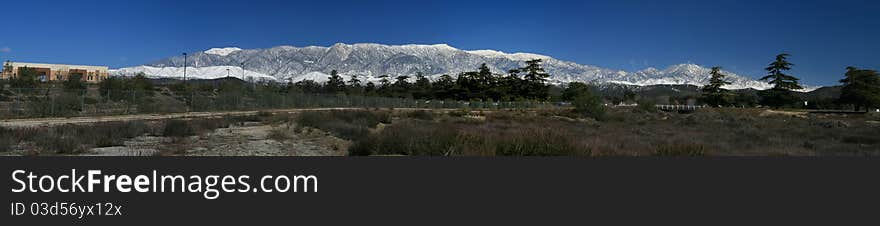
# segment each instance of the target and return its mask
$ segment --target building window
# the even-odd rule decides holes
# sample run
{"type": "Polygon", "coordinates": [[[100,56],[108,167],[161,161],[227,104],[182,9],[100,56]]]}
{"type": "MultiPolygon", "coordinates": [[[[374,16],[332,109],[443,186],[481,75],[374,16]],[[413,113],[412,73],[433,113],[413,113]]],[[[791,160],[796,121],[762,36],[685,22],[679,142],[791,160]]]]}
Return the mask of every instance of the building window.
{"type": "Polygon", "coordinates": [[[62,80],[62,75],[58,74],[60,75],[56,75],[56,80],[62,80]]]}

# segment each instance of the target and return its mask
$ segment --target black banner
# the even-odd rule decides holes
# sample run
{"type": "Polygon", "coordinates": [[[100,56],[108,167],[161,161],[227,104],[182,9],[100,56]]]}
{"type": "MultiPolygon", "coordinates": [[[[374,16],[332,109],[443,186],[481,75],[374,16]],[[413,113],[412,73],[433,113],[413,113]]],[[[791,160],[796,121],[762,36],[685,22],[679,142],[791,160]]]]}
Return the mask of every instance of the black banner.
{"type": "MultiPolygon", "coordinates": [[[[739,158],[679,159],[621,158],[605,159],[575,158],[515,158],[337,157],[295,158],[275,157],[135,158],[54,157],[46,158],[10,157],[0,159],[4,181],[2,185],[3,225],[61,225],[68,224],[101,225],[191,224],[252,225],[256,223],[333,225],[340,224],[424,224],[487,225],[510,224],[550,225],[598,223],[624,224],[719,223],[757,224],[777,224],[813,223],[836,225],[875,221],[880,192],[876,172],[880,172],[880,161],[872,159],[749,159],[739,158]],[[56,181],[62,175],[86,175],[91,170],[101,170],[100,178],[111,175],[118,181],[122,175],[131,176],[177,175],[205,178],[217,176],[215,190],[222,185],[223,176],[233,176],[235,192],[218,192],[214,199],[208,199],[203,192],[139,192],[135,189],[122,193],[114,184],[94,184],[94,192],[59,192],[74,182],[67,180],[56,181]],[[41,185],[47,190],[51,179],[55,181],[52,192],[12,192],[23,188],[30,172],[39,184],[40,175],[52,175],[41,185]],[[267,175],[272,176],[267,184],[271,191],[283,188],[297,175],[314,177],[293,191],[289,186],[287,192],[264,192],[258,180],[267,175]],[[248,190],[239,181],[241,175],[247,175],[248,190]],[[288,176],[287,182],[273,183],[281,175],[288,176]],[[74,205],[78,214],[71,214],[74,205]]],[[[195,183],[204,187],[210,182],[195,183]]],[[[142,188],[154,188],[142,183],[142,188]]]]}

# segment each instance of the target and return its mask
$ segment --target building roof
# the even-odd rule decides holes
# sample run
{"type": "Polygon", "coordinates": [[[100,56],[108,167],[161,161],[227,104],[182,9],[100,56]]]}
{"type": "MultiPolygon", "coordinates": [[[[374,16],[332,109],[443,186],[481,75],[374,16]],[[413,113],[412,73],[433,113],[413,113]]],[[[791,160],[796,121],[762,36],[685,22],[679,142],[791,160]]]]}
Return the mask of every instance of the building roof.
{"type": "Polygon", "coordinates": [[[109,70],[109,67],[105,66],[76,65],[58,64],[37,63],[23,62],[14,62],[8,61],[3,63],[7,65],[14,67],[30,67],[45,68],[49,68],[53,70],[67,70],[71,69],[92,70],[105,70],[103,71],[109,70]]]}

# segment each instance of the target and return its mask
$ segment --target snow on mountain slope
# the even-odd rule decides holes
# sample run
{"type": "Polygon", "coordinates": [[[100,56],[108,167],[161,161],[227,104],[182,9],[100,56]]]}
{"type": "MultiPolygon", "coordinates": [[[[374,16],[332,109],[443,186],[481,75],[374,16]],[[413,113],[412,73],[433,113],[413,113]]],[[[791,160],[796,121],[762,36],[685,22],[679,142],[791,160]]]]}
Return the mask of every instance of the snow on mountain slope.
{"type": "Polygon", "coordinates": [[[520,61],[524,61],[536,59],[540,59],[544,60],[551,59],[551,57],[537,54],[527,53],[516,53],[510,54],[499,51],[491,50],[475,50],[471,51],[466,51],[466,52],[490,58],[503,58],[520,61]]]}
{"type": "MultiPolygon", "coordinates": [[[[436,78],[443,74],[455,75],[462,72],[475,70],[480,64],[485,63],[494,73],[504,73],[508,70],[522,66],[526,60],[542,59],[544,68],[551,74],[550,83],[559,84],[571,82],[612,83],[637,85],[682,84],[703,85],[708,82],[710,69],[694,64],[684,64],[674,65],[662,70],[651,68],[634,72],[610,69],[564,61],[543,55],[528,53],[508,53],[492,50],[461,50],[445,44],[427,45],[387,45],[367,43],[353,44],[338,43],[329,47],[313,46],[304,47],[282,46],[264,49],[216,48],[190,54],[187,59],[188,75],[199,78],[213,78],[225,76],[225,67],[233,67],[237,72],[241,70],[239,66],[243,65],[249,75],[283,82],[309,79],[319,81],[326,81],[326,76],[332,70],[337,70],[346,80],[352,75],[360,76],[363,81],[378,81],[379,75],[388,75],[392,77],[421,73],[432,78],[436,78]]],[[[142,66],[112,70],[111,75],[132,75],[138,72],[143,72],[154,77],[181,77],[184,60],[182,56],[175,56],[142,66]]],[[[766,89],[771,85],[750,78],[725,71],[731,84],[726,88],[735,89],[749,88],[766,89]]]]}
{"type": "MultiPolygon", "coordinates": [[[[201,79],[210,79],[223,78],[228,76],[246,80],[252,79],[255,80],[266,80],[275,81],[276,78],[261,73],[245,70],[243,73],[240,67],[228,66],[210,66],[208,67],[187,67],[186,71],[188,78],[192,79],[196,78],[201,79]],[[227,69],[229,70],[227,74],[227,69]]],[[[183,67],[163,67],[141,66],[123,68],[109,71],[113,75],[123,75],[130,76],[139,73],[143,73],[152,78],[175,78],[179,79],[183,78],[183,67]]]]}
{"type": "Polygon", "coordinates": [[[228,47],[224,48],[214,48],[204,51],[204,53],[208,54],[212,54],[222,56],[226,56],[234,52],[242,50],[242,49],[235,47],[228,47]]]}

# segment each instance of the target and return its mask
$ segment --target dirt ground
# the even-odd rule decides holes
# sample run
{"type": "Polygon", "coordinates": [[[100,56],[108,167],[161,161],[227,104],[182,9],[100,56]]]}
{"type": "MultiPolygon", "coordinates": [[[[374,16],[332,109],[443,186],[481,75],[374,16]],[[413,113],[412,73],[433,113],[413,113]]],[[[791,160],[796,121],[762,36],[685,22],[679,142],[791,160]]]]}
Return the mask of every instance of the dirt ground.
{"type": "Polygon", "coordinates": [[[272,125],[264,125],[258,122],[248,122],[236,125],[232,125],[228,128],[219,128],[210,133],[176,139],[167,137],[141,136],[125,142],[123,146],[94,148],[82,154],[86,156],[152,156],[156,155],[175,156],[344,156],[349,142],[329,135],[321,131],[315,130],[310,130],[299,133],[294,133],[292,124],[272,125]],[[290,136],[281,139],[269,137],[272,130],[289,130],[290,136]]]}
{"type": "MultiPolygon", "coordinates": [[[[299,133],[293,132],[294,125],[290,122],[286,122],[279,125],[265,125],[259,122],[236,123],[228,128],[220,128],[208,133],[184,138],[174,138],[144,135],[123,142],[123,146],[93,148],[81,154],[87,156],[152,156],[156,155],[175,156],[337,156],[346,155],[346,150],[349,142],[332,136],[325,132],[313,129],[305,130],[299,133]],[[288,136],[282,138],[270,137],[271,130],[287,130],[288,136]]],[[[0,127],[14,128],[29,127],[50,127],[67,124],[88,124],[109,122],[143,120],[148,121],[170,119],[186,119],[205,118],[223,116],[239,116],[256,115],[260,112],[285,113],[295,113],[305,111],[345,110],[350,108],[318,108],[314,109],[294,109],[251,111],[197,112],[166,114],[151,114],[58,118],[12,119],[0,121],[0,127]]],[[[19,150],[5,153],[9,155],[23,155],[26,151],[19,150]]]]}
{"type": "Polygon", "coordinates": [[[85,124],[103,122],[143,120],[180,119],[181,118],[201,118],[223,116],[240,116],[255,115],[259,112],[264,112],[281,113],[279,112],[295,113],[305,111],[349,110],[363,108],[312,108],[310,109],[286,109],[251,111],[233,111],[211,112],[192,112],[164,114],[146,114],[124,115],[100,116],[91,116],[60,118],[39,118],[17,119],[10,119],[0,120],[0,127],[14,128],[25,127],[29,127],[52,126],[64,124],[85,124]]]}

